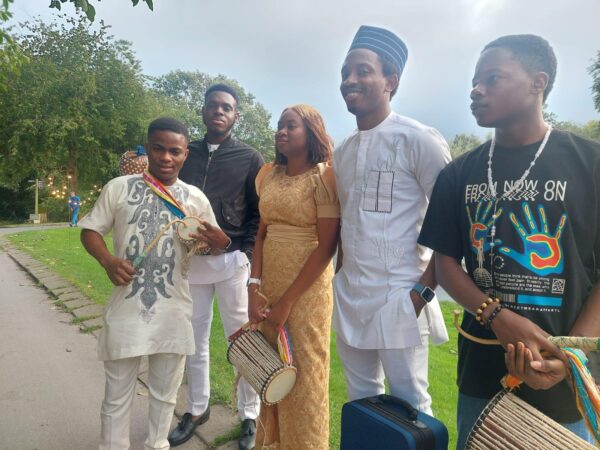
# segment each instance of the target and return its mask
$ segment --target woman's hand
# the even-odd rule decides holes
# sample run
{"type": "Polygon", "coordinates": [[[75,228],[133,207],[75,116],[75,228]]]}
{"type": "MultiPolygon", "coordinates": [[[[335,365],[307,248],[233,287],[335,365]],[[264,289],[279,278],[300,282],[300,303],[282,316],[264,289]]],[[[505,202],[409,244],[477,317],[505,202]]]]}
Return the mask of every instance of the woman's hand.
{"type": "Polygon", "coordinates": [[[277,331],[284,326],[288,318],[291,311],[292,305],[286,301],[283,298],[271,307],[270,311],[267,312],[266,319],[269,325],[277,331]]]}
{"type": "Polygon", "coordinates": [[[251,323],[256,324],[264,320],[266,316],[267,299],[264,295],[260,293],[258,288],[254,285],[250,285],[248,289],[248,316],[251,323]]]}

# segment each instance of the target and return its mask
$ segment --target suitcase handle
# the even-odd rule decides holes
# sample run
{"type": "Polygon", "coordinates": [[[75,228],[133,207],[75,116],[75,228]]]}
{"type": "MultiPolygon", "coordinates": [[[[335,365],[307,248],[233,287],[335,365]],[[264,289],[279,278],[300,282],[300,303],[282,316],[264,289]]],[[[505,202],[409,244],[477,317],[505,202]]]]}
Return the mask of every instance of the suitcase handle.
{"type": "Polygon", "coordinates": [[[380,394],[380,395],[368,398],[368,401],[372,403],[384,403],[396,405],[401,407],[407,411],[408,415],[408,419],[411,421],[417,421],[418,410],[414,408],[411,404],[404,400],[400,398],[393,396],[385,394],[380,394]]]}

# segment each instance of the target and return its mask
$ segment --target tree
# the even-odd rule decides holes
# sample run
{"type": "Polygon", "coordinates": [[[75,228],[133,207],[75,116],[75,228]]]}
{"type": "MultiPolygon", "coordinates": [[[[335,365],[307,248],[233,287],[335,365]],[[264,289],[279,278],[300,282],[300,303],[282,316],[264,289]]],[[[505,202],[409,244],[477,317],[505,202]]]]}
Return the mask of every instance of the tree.
{"type": "Polygon", "coordinates": [[[596,121],[592,120],[584,124],[583,125],[568,121],[559,121],[553,124],[554,128],[565,131],[569,131],[589,139],[595,140],[600,142],[600,121],[596,121]]]}
{"type": "Polygon", "coordinates": [[[462,154],[467,152],[482,144],[480,138],[473,134],[468,135],[466,134],[457,134],[450,142],[449,146],[452,157],[454,159],[462,154]]]}
{"type": "MultiPolygon", "coordinates": [[[[82,11],[90,21],[94,21],[96,12],[94,6],[87,0],[51,0],[49,7],[58,9],[60,12],[61,8],[61,4],[66,2],[73,3],[76,9],[82,11]]],[[[153,10],[153,0],[143,0],[147,5],[150,10],[153,10]]],[[[133,7],[139,3],[139,0],[132,0],[133,7]]]]}
{"type": "Polygon", "coordinates": [[[10,76],[9,89],[0,93],[0,113],[3,118],[3,125],[0,129],[0,155],[3,161],[0,167],[0,185],[15,189],[23,178],[42,178],[52,175],[71,175],[71,187],[77,187],[79,180],[89,183],[104,182],[116,175],[118,153],[143,141],[148,122],[165,111],[173,111],[178,109],[172,100],[165,101],[158,94],[149,92],[139,64],[127,42],[115,40],[107,34],[107,27],[103,24],[95,28],[83,17],[70,17],[64,25],[45,24],[38,19],[24,24],[23,34],[17,38],[29,61],[21,67],[21,73],[10,76]]]}
{"type": "Polygon", "coordinates": [[[271,114],[255,98],[252,94],[245,91],[238,82],[223,75],[213,77],[205,73],[199,72],[173,71],[154,80],[153,86],[156,91],[186,105],[188,110],[194,113],[193,116],[187,118],[186,122],[194,138],[200,138],[205,132],[205,127],[202,121],[201,110],[204,103],[204,95],[206,91],[212,84],[221,83],[227,84],[234,88],[238,94],[240,101],[239,107],[240,113],[240,118],[234,129],[234,133],[236,137],[255,148],[269,161],[274,159],[274,131],[270,126],[271,114]]]}
{"type": "Polygon", "coordinates": [[[9,10],[9,6],[14,0],[2,0],[0,7],[0,90],[6,90],[7,84],[10,74],[18,73],[20,66],[27,61],[27,59],[13,37],[10,33],[10,29],[6,29],[4,25],[12,16],[9,10]]]}
{"type": "Polygon", "coordinates": [[[582,125],[569,121],[561,121],[555,113],[547,110],[545,104],[543,114],[544,120],[554,128],[559,130],[568,131],[590,139],[600,141],[600,121],[591,120],[582,125]]]}
{"type": "Polygon", "coordinates": [[[598,51],[596,59],[590,67],[589,70],[593,80],[592,89],[595,107],[598,112],[600,112],[600,51],[598,51]]]}

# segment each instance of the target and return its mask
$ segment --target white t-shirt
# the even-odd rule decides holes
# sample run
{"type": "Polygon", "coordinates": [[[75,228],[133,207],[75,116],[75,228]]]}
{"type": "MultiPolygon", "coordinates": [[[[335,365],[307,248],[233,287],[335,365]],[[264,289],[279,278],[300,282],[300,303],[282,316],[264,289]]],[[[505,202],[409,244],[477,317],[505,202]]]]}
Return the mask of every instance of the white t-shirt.
{"type": "MultiPolygon", "coordinates": [[[[250,265],[248,259],[244,252],[237,250],[236,251],[224,253],[220,255],[199,255],[192,258],[189,271],[189,281],[190,285],[202,285],[218,283],[232,278],[240,266],[250,265]]],[[[219,149],[220,144],[207,144],[211,158],[215,151],[219,149]]]]}
{"type": "MultiPolygon", "coordinates": [[[[101,330],[98,345],[98,355],[100,360],[111,360],[158,353],[194,354],[195,349],[191,322],[192,304],[187,278],[182,269],[182,262],[188,251],[177,237],[172,225],[162,236],[156,245],[142,261],[137,269],[137,274],[129,285],[115,287],[104,311],[104,326],[101,330]]],[[[103,236],[112,231],[115,256],[133,261],[175,217],[160,198],[148,188],[141,175],[129,175],[113,179],[104,187],[91,212],[78,223],[81,228],[96,231],[103,236]]],[[[200,190],[177,179],[168,189],[186,210],[187,214],[201,217],[214,226],[218,226],[208,200],[200,190]]]]}
{"type": "Polygon", "coordinates": [[[337,333],[349,346],[365,349],[389,349],[410,347],[421,344],[421,334],[431,334],[433,342],[447,341],[447,334],[439,305],[436,298],[426,307],[418,322],[410,297],[410,290],[419,279],[429,262],[432,252],[416,243],[428,204],[428,200],[438,175],[451,159],[447,143],[437,130],[392,112],[383,122],[370,130],[356,131],[343,141],[334,153],[334,164],[342,215],[341,235],[343,250],[343,266],[333,279],[335,301],[333,323],[337,333]]]}

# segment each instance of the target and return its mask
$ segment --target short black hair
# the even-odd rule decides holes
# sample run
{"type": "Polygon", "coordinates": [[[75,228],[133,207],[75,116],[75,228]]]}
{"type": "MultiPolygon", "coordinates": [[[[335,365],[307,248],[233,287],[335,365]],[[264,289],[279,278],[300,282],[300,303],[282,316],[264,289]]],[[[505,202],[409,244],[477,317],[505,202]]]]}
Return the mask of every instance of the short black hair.
{"type": "MultiPolygon", "coordinates": [[[[385,77],[388,77],[393,75],[397,75],[399,81],[400,79],[400,72],[398,67],[396,63],[392,59],[381,53],[376,52],[379,57],[380,61],[382,65],[382,71],[385,77]]],[[[390,92],[390,101],[396,93],[398,89],[399,83],[394,89],[394,90],[390,92]]]]}
{"type": "Polygon", "coordinates": [[[216,84],[209,87],[206,91],[204,98],[205,104],[208,97],[211,93],[216,92],[224,92],[230,94],[234,99],[236,103],[236,107],[239,103],[239,98],[237,93],[231,86],[222,83],[216,84]]]}
{"type": "Polygon", "coordinates": [[[545,102],[554,85],[557,69],[557,59],[553,49],[548,42],[540,36],[528,34],[503,36],[487,44],[484,48],[482,52],[492,48],[503,48],[511,52],[516,60],[523,66],[528,73],[533,74],[539,72],[545,72],[548,76],[548,83],[544,92],[543,99],[545,102]]]}
{"type": "Polygon", "coordinates": [[[178,120],[174,118],[170,117],[159,117],[151,122],[148,127],[147,134],[148,140],[152,134],[157,131],[171,131],[175,133],[183,135],[189,142],[189,132],[188,127],[178,120]]]}

